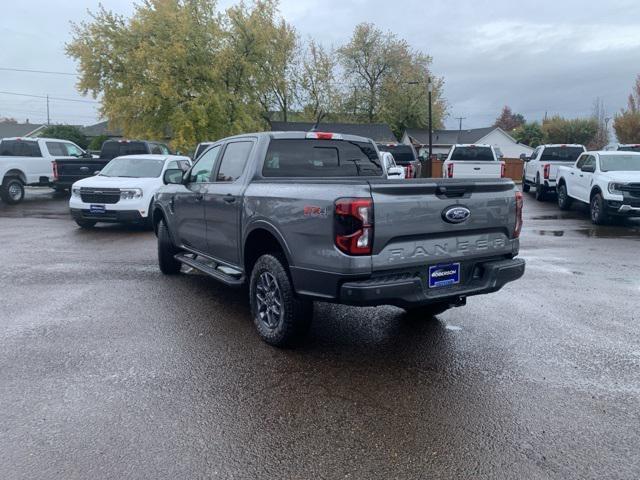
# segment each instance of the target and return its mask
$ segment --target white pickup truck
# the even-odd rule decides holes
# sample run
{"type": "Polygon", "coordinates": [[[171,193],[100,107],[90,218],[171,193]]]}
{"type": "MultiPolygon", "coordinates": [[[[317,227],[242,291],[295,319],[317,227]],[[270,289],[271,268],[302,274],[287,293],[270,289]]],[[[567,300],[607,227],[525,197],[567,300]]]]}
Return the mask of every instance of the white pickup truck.
{"type": "Polygon", "coordinates": [[[505,166],[504,162],[498,160],[495,150],[492,145],[478,144],[457,144],[452,146],[442,167],[442,178],[500,178],[504,177],[505,171],[505,166]]]}
{"type": "Polygon", "coordinates": [[[582,202],[590,205],[591,220],[595,224],[605,224],[614,216],[640,216],[640,153],[621,151],[598,151],[582,153],[573,166],[563,166],[558,169],[557,181],[558,205],[561,210],[569,209],[574,200],[582,202]]]}
{"type": "Polygon", "coordinates": [[[4,138],[0,140],[0,195],[6,204],[17,204],[23,200],[25,191],[25,185],[36,186],[51,186],[54,179],[54,173],[52,164],[53,160],[76,158],[90,156],[76,144],[66,140],[43,138],[15,138],[4,138]]]}
{"type": "Polygon", "coordinates": [[[579,144],[548,144],[538,146],[529,158],[521,154],[521,158],[524,162],[522,185],[523,192],[529,192],[532,185],[535,187],[535,198],[539,201],[545,200],[548,192],[555,191],[556,187],[557,169],[561,166],[569,166],[574,164],[579,155],[587,150],[585,147],[579,144]]]}

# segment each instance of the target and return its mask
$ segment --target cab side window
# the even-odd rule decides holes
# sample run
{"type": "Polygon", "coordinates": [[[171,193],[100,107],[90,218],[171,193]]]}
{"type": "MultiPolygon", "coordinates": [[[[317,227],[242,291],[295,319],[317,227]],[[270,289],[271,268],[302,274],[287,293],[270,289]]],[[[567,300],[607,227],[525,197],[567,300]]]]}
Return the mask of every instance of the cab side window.
{"type": "Polygon", "coordinates": [[[190,183],[208,183],[212,181],[211,178],[215,163],[220,150],[220,145],[217,145],[206,151],[198,160],[191,171],[190,178],[190,183]]]}
{"type": "Polygon", "coordinates": [[[81,157],[82,156],[84,152],[78,147],[74,144],[68,143],[64,143],[63,146],[66,150],[66,155],[71,156],[81,157]]]}
{"type": "Polygon", "coordinates": [[[581,169],[588,157],[588,155],[582,154],[578,160],[576,164],[576,168],[581,169]]]}
{"type": "Polygon", "coordinates": [[[233,142],[228,144],[223,155],[216,179],[217,182],[232,182],[236,180],[242,175],[249,157],[253,145],[253,141],[241,141],[237,142],[233,142]]]}
{"type": "Polygon", "coordinates": [[[60,157],[67,156],[67,151],[64,144],[61,142],[46,142],[46,146],[49,153],[52,157],[60,157]]]}

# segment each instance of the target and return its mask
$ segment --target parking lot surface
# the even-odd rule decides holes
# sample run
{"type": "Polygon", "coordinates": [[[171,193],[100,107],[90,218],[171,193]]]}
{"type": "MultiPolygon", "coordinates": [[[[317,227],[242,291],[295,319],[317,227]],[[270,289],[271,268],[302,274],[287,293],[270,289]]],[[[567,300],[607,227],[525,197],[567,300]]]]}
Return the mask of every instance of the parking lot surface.
{"type": "Polygon", "coordinates": [[[540,204],[526,194],[521,256],[528,261],[525,277],[494,294],[469,299],[467,306],[451,310],[430,321],[411,320],[394,306],[362,309],[316,303],[313,329],[307,341],[297,350],[277,350],[261,342],[252,327],[245,290],[231,290],[196,272],[168,278],[158,272],[154,234],[143,229],[111,225],[84,232],[69,219],[65,197],[32,188],[21,206],[0,206],[0,478],[387,478],[640,478],[640,223],[595,228],[582,208],[560,213],[553,202],[540,204]]]}

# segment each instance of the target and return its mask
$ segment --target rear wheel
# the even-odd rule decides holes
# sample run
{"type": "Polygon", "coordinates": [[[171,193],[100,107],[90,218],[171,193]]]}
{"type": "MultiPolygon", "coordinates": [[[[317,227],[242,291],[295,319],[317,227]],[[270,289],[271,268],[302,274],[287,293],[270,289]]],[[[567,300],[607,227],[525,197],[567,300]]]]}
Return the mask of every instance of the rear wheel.
{"type": "Polygon", "coordinates": [[[167,275],[171,275],[179,273],[181,269],[181,262],[175,259],[175,255],[181,251],[174,245],[167,228],[164,220],[161,220],[158,225],[157,237],[158,251],[158,257],[159,267],[162,273],[167,275]]]}
{"type": "Polygon", "coordinates": [[[565,184],[561,184],[557,190],[557,196],[558,206],[560,210],[569,210],[572,204],[572,199],[568,195],[567,188],[565,184]]]}
{"type": "Polygon", "coordinates": [[[596,193],[591,200],[590,205],[590,212],[592,223],[599,225],[604,225],[609,223],[610,218],[606,210],[604,199],[600,193],[596,193]]]}
{"type": "Polygon", "coordinates": [[[408,315],[413,318],[420,319],[430,319],[437,315],[443,313],[451,308],[450,304],[445,302],[439,302],[426,305],[415,307],[410,307],[406,309],[408,315]]]}
{"type": "Polygon", "coordinates": [[[89,229],[94,228],[97,222],[92,220],[79,219],[75,219],[76,224],[80,227],[84,229],[89,229]]]}
{"type": "Polygon", "coordinates": [[[522,191],[525,193],[527,193],[529,192],[531,188],[530,184],[526,182],[527,181],[523,179],[522,187],[522,191]]]}
{"type": "Polygon", "coordinates": [[[286,261],[282,255],[272,254],[264,254],[256,262],[251,273],[250,288],[250,295],[251,311],[254,324],[262,340],[271,345],[278,347],[285,347],[294,345],[306,334],[310,327],[313,309],[312,302],[298,298],[294,290],[286,268],[286,261]]]}
{"type": "Polygon", "coordinates": [[[12,205],[20,203],[24,198],[25,193],[24,186],[22,182],[19,178],[13,177],[8,177],[3,180],[2,185],[0,189],[0,195],[5,203],[12,205]]]}
{"type": "Polygon", "coordinates": [[[544,201],[546,198],[546,189],[543,184],[540,183],[540,178],[538,175],[536,178],[536,182],[535,189],[536,187],[535,196],[536,200],[540,201],[544,201]]]}

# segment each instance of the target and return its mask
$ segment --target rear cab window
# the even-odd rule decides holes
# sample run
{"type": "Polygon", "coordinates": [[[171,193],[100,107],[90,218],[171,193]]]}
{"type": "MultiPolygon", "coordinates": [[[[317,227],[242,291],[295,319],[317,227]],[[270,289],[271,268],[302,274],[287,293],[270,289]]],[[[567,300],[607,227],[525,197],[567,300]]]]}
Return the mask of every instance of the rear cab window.
{"type": "Polygon", "coordinates": [[[373,143],[356,141],[340,140],[295,139],[273,139],[270,143],[261,174],[265,177],[351,177],[364,176],[377,177],[383,174],[378,154],[373,143]]]}
{"type": "Polygon", "coordinates": [[[103,144],[100,157],[102,158],[111,159],[119,156],[150,153],[147,144],[141,141],[108,141],[103,144]]]}
{"type": "Polygon", "coordinates": [[[491,147],[481,146],[462,146],[458,147],[455,147],[449,158],[454,161],[495,161],[496,159],[493,151],[491,147]]]}
{"type": "Polygon", "coordinates": [[[542,152],[540,160],[543,161],[552,162],[556,161],[559,162],[575,162],[580,155],[585,152],[582,147],[563,147],[559,146],[557,147],[545,147],[542,152]]]}
{"type": "Polygon", "coordinates": [[[406,165],[417,160],[415,152],[413,148],[409,145],[397,144],[399,145],[389,144],[377,144],[378,148],[381,152],[388,152],[392,154],[395,161],[397,165],[406,165]]]}

